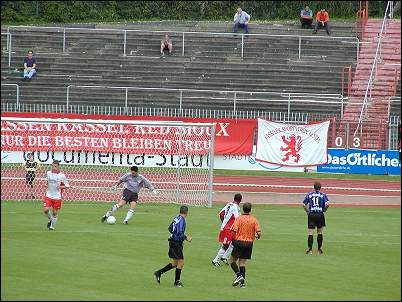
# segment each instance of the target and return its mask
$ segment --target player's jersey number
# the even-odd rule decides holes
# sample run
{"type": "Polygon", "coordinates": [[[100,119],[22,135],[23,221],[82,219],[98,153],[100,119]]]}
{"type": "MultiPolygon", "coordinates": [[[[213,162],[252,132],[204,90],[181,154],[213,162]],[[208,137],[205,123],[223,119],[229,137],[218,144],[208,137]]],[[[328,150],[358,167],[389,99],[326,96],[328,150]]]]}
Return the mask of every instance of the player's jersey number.
{"type": "Polygon", "coordinates": [[[320,205],[320,197],[316,196],[311,197],[312,205],[310,209],[310,211],[317,212],[322,212],[322,207],[320,205]]]}
{"type": "Polygon", "coordinates": [[[316,207],[320,206],[319,205],[319,197],[317,196],[313,196],[315,197],[312,197],[313,206],[316,207]]]}

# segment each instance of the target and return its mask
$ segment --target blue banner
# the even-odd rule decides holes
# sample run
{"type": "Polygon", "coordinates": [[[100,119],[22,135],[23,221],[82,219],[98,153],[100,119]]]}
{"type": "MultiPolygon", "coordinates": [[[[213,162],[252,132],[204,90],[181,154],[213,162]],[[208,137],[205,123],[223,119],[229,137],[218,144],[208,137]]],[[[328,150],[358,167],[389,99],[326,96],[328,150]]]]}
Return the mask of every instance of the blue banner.
{"type": "Polygon", "coordinates": [[[399,152],[395,150],[374,150],[352,149],[347,150],[342,149],[328,148],[328,163],[323,165],[317,166],[317,172],[341,173],[360,174],[396,175],[401,175],[401,167],[400,163],[399,152]]]}

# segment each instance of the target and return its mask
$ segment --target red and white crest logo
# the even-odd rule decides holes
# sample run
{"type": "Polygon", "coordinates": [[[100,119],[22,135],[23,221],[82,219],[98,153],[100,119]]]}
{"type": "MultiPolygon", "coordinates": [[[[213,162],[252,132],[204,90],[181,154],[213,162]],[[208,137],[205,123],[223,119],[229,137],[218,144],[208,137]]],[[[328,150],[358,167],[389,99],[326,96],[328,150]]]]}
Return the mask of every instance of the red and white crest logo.
{"type": "Polygon", "coordinates": [[[330,122],[326,121],[321,123],[306,124],[304,125],[286,124],[268,121],[262,119],[258,119],[258,136],[255,160],[259,162],[271,163],[282,166],[296,167],[313,166],[324,164],[328,161],[327,153],[328,131],[330,122]]]}
{"type": "Polygon", "coordinates": [[[299,153],[302,147],[302,140],[301,136],[296,136],[293,134],[288,137],[284,135],[281,136],[282,140],[286,145],[286,147],[280,147],[280,151],[286,152],[283,157],[281,161],[288,161],[291,155],[294,159],[294,163],[298,163],[300,159],[300,155],[299,153]]]}

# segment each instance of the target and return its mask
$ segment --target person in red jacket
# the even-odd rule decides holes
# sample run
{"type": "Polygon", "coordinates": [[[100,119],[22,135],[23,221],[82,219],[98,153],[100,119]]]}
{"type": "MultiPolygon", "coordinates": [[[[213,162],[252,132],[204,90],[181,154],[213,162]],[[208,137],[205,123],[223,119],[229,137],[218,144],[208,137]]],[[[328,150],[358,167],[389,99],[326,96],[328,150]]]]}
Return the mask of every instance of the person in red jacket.
{"type": "Polygon", "coordinates": [[[329,21],[329,15],[325,8],[322,8],[321,10],[317,12],[316,17],[316,21],[315,28],[313,33],[316,34],[318,30],[318,28],[323,27],[325,27],[327,34],[329,35],[331,34],[330,30],[329,21]]]}

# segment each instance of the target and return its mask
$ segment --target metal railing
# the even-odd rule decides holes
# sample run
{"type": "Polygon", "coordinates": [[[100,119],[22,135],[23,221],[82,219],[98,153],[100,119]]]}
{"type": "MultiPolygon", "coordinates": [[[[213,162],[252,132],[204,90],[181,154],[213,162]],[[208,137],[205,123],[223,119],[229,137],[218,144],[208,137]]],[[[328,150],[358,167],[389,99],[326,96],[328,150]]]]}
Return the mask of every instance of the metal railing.
{"type": "Polygon", "coordinates": [[[11,65],[11,51],[12,45],[11,47],[12,41],[12,34],[7,31],[7,33],[1,33],[1,35],[7,35],[7,38],[6,49],[8,52],[8,66],[10,69],[11,65]]]}
{"type": "Polygon", "coordinates": [[[16,105],[18,109],[20,105],[19,100],[20,91],[19,90],[19,85],[17,84],[13,84],[1,83],[1,86],[12,86],[16,87],[16,105]]]}
{"type": "Polygon", "coordinates": [[[355,32],[358,34],[360,34],[360,39],[363,40],[365,33],[365,28],[367,23],[368,17],[368,2],[370,1],[364,1],[365,2],[365,6],[366,7],[362,8],[362,3],[363,1],[359,1],[359,8],[356,14],[355,19],[355,32]]]}
{"type": "Polygon", "coordinates": [[[361,109],[357,126],[354,134],[355,136],[361,126],[363,117],[363,114],[367,112],[368,100],[368,94],[370,90],[370,97],[371,95],[371,90],[375,76],[377,71],[377,67],[380,57],[380,49],[382,40],[382,36],[384,31],[387,18],[387,14],[389,10],[390,5],[390,1],[388,1],[383,20],[382,25],[380,32],[378,36],[378,40],[375,54],[374,61],[372,65],[370,76],[367,85],[363,102],[361,109]]]}
{"type": "Polygon", "coordinates": [[[346,67],[344,66],[341,67],[341,95],[345,95],[344,91],[345,92],[344,86],[345,78],[347,81],[347,94],[346,94],[349,98],[351,96],[352,78],[352,66],[350,65],[346,67]],[[347,76],[344,75],[347,74],[347,76]]]}
{"type": "Polygon", "coordinates": [[[393,19],[394,17],[394,1],[389,1],[390,3],[390,7],[389,18],[393,19]]]}
{"type": "Polygon", "coordinates": [[[393,111],[398,111],[400,114],[401,106],[401,97],[394,96],[394,97],[389,98],[388,103],[388,112],[387,116],[389,117],[392,115],[390,114],[395,112],[393,111]],[[390,111],[392,110],[393,112],[390,111]]]}
{"type": "Polygon", "coordinates": [[[298,43],[298,59],[300,60],[302,56],[302,41],[310,39],[315,41],[330,40],[338,41],[339,40],[347,40],[347,43],[356,44],[356,61],[359,61],[359,39],[356,37],[344,37],[322,36],[286,35],[264,34],[223,33],[215,32],[198,32],[178,31],[164,30],[166,31],[134,29],[119,29],[97,28],[79,28],[57,27],[20,26],[8,26],[7,31],[9,34],[13,30],[25,28],[36,30],[57,30],[54,32],[62,34],[62,53],[66,52],[67,34],[76,31],[84,31],[105,33],[106,32],[122,34],[121,35],[123,50],[122,56],[127,56],[127,34],[134,33],[161,33],[159,34],[167,33],[174,35],[180,36],[182,41],[181,42],[182,46],[181,55],[185,57],[186,42],[186,38],[189,37],[204,35],[208,37],[221,36],[236,40],[240,39],[241,46],[239,51],[242,59],[245,55],[244,49],[246,45],[252,45],[253,42],[246,42],[249,40],[244,37],[253,37],[274,38],[280,39],[287,38],[295,39],[298,43]]]}
{"type": "Polygon", "coordinates": [[[276,121],[285,121],[306,123],[310,121],[322,120],[332,118],[337,115],[331,114],[314,114],[302,112],[292,112],[289,114],[283,112],[261,111],[255,110],[241,111],[237,111],[235,116],[232,110],[209,109],[195,108],[181,109],[177,108],[166,108],[160,107],[156,108],[142,107],[105,106],[103,105],[98,106],[82,105],[48,104],[35,104],[23,103],[18,107],[13,103],[9,103],[1,102],[1,112],[33,112],[56,113],[65,113],[91,115],[93,114],[106,115],[150,116],[181,117],[204,118],[224,118],[247,119],[254,119],[258,117],[276,121]]]}
{"type": "MultiPolygon", "coordinates": [[[[69,85],[66,89],[66,107],[70,105],[71,88],[96,89],[125,90],[124,108],[128,108],[128,90],[142,91],[163,92],[171,92],[176,93],[179,101],[178,107],[179,111],[183,109],[183,93],[202,93],[201,99],[206,100],[215,101],[211,98],[208,98],[208,94],[212,93],[217,94],[232,95],[232,98],[224,98],[232,101],[233,114],[235,117],[238,105],[242,101],[259,101],[264,103],[268,102],[283,103],[287,103],[287,111],[290,115],[292,103],[323,104],[334,104],[338,106],[342,116],[347,97],[345,98],[339,94],[325,94],[303,93],[279,92],[244,91],[236,90],[207,90],[189,89],[167,88],[141,87],[127,86],[107,86],[85,85],[69,85]],[[238,96],[243,94],[243,99],[238,96]],[[257,98],[259,96],[262,98],[257,98]]],[[[194,102],[194,97],[190,99],[194,102]]]]}
{"type": "Polygon", "coordinates": [[[399,136],[398,133],[398,127],[401,123],[400,118],[399,116],[392,116],[394,117],[390,117],[388,124],[388,147],[387,145],[388,150],[395,150],[399,148],[398,141],[399,136]]]}
{"type": "MultiPolygon", "coordinates": [[[[340,116],[335,114],[310,113],[302,112],[291,112],[290,115],[285,112],[259,111],[254,110],[244,111],[237,111],[235,116],[233,116],[233,111],[227,110],[199,109],[191,109],[165,108],[127,107],[129,108],[114,106],[95,106],[71,105],[68,107],[64,104],[21,104],[18,108],[15,103],[9,103],[1,102],[1,108],[2,112],[35,112],[42,113],[81,114],[86,115],[89,119],[93,115],[105,115],[109,116],[113,115],[128,116],[152,116],[200,118],[239,119],[252,119],[261,118],[273,121],[292,123],[302,123],[304,124],[317,121],[332,120],[335,124],[332,129],[332,135],[330,141],[329,147],[346,148],[356,148],[354,137],[352,134],[353,123],[345,125],[345,131],[340,131],[339,126],[335,125],[341,122],[340,116]]],[[[388,136],[387,141],[388,150],[394,150],[398,148],[397,142],[398,132],[397,126],[401,124],[401,120],[400,116],[390,116],[387,125],[382,128],[386,132],[388,126],[388,132],[383,134],[388,136]]],[[[372,142],[372,137],[368,134],[365,136],[359,136],[361,146],[366,146],[365,141],[372,142]]]]}

